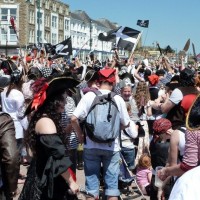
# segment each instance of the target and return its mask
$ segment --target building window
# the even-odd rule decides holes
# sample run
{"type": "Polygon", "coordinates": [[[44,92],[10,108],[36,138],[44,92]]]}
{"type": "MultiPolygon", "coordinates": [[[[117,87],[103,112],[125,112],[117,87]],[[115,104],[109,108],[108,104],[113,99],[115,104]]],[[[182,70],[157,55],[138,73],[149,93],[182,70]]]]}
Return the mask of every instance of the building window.
{"type": "Polygon", "coordinates": [[[59,19],[59,29],[63,30],[63,19],[59,19]]]}
{"type": "Polygon", "coordinates": [[[65,20],[65,30],[69,31],[69,20],[65,20]]]}
{"type": "Polygon", "coordinates": [[[49,27],[50,16],[47,14],[45,16],[45,26],[48,27],[49,27]]]}
{"type": "Polygon", "coordinates": [[[6,8],[1,8],[1,20],[3,21],[7,21],[8,17],[8,11],[10,11],[6,8]]]}
{"type": "Polygon", "coordinates": [[[59,8],[59,13],[62,14],[63,13],[63,9],[61,5],[59,8]]]}
{"type": "Polygon", "coordinates": [[[53,3],[53,11],[56,12],[56,5],[57,4],[53,3]]]}
{"type": "Polygon", "coordinates": [[[1,41],[4,42],[2,41],[7,41],[8,39],[8,34],[6,29],[2,28],[1,29],[1,41]]]}
{"type": "Polygon", "coordinates": [[[46,0],[45,7],[47,9],[49,9],[50,5],[49,7],[50,3],[49,0],[46,0]]]}
{"type": "Polygon", "coordinates": [[[57,28],[57,17],[56,16],[52,16],[52,26],[53,28],[57,28]]]}
{"type": "Polygon", "coordinates": [[[57,34],[56,33],[52,33],[52,44],[56,44],[57,42],[57,34]]]}
{"type": "Polygon", "coordinates": [[[17,15],[17,9],[15,8],[1,8],[0,11],[0,20],[3,21],[10,21],[10,18],[13,17],[16,21],[17,15]]]}
{"type": "Polygon", "coordinates": [[[10,11],[10,17],[14,17],[15,21],[16,20],[17,14],[17,9],[15,8],[11,8],[9,9],[10,11]]]}
{"type": "Polygon", "coordinates": [[[30,30],[29,33],[29,43],[34,43],[35,41],[34,42],[35,34],[34,30],[30,30]]]}
{"type": "Polygon", "coordinates": [[[33,10],[30,10],[29,13],[29,23],[34,24],[35,22],[35,14],[33,10]]]}

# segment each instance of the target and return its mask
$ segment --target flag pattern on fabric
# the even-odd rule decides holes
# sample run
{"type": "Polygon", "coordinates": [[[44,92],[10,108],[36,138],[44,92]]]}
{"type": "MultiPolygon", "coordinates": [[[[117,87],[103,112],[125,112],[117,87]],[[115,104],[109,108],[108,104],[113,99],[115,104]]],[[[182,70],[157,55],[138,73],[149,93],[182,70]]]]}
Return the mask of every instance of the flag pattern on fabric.
{"type": "Polygon", "coordinates": [[[72,55],[72,46],[71,37],[68,38],[60,43],[57,44],[52,46],[51,50],[51,54],[54,55],[58,55],[63,56],[72,55]]]}
{"type": "Polygon", "coordinates": [[[132,50],[134,46],[137,42],[138,37],[141,32],[137,30],[127,27],[120,27],[120,29],[115,33],[116,37],[116,44],[118,48],[124,49],[130,51],[132,50]]]}
{"type": "Polygon", "coordinates": [[[137,23],[137,25],[143,27],[148,28],[149,24],[149,20],[138,20],[137,23]]]}
{"type": "Polygon", "coordinates": [[[110,41],[114,42],[115,40],[115,46],[118,48],[124,49],[130,51],[132,50],[134,46],[137,42],[138,37],[141,32],[137,30],[127,27],[126,27],[121,26],[116,29],[114,29],[106,33],[107,34],[100,33],[98,39],[102,41],[110,41]]]}
{"type": "Polygon", "coordinates": [[[111,30],[107,32],[101,33],[99,34],[98,39],[101,41],[114,41],[114,40],[116,37],[115,33],[121,28],[119,26],[118,28],[111,30]]]}
{"type": "Polygon", "coordinates": [[[10,20],[11,25],[16,35],[16,28],[15,21],[14,17],[11,17],[10,20]]]}

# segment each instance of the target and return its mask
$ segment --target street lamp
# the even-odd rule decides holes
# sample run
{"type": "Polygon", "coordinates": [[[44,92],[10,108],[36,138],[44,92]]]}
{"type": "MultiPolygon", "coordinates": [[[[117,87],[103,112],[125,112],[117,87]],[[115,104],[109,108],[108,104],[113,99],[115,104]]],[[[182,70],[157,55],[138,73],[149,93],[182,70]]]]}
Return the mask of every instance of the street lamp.
{"type": "Polygon", "coordinates": [[[91,18],[89,23],[91,24],[89,24],[90,28],[90,37],[89,42],[90,50],[91,52],[92,44],[92,21],[91,18]]]}

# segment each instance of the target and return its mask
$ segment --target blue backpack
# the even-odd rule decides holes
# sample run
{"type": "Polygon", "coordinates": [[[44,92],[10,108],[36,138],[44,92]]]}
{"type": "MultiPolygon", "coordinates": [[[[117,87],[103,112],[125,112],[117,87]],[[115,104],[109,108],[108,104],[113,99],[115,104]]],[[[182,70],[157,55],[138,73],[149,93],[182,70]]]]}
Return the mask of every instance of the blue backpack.
{"type": "Polygon", "coordinates": [[[112,142],[119,136],[120,132],[120,114],[116,103],[114,99],[115,93],[113,92],[103,95],[100,91],[96,90],[98,91],[93,91],[96,95],[96,96],[91,106],[87,116],[86,118],[85,127],[85,131],[88,137],[93,141],[99,143],[108,143],[110,144],[112,142]]]}

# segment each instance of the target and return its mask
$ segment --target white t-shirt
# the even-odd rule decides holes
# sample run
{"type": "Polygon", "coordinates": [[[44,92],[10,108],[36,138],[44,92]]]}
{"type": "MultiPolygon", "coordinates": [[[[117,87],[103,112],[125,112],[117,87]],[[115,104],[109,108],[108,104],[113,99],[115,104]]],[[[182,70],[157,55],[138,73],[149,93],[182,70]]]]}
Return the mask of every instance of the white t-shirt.
{"type": "Polygon", "coordinates": [[[28,127],[28,122],[27,117],[23,118],[24,119],[20,118],[23,114],[21,113],[23,112],[22,109],[24,105],[24,101],[25,101],[23,94],[19,90],[13,89],[10,92],[8,96],[9,97],[6,97],[7,87],[1,94],[2,107],[2,111],[9,114],[12,118],[14,122],[16,135],[15,133],[16,140],[24,137],[24,129],[25,131],[28,127]]]}
{"type": "Polygon", "coordinates": [[[182,102],[183,96],[183,95],[180,89],[176,88],[176,90],[175,88],[171,94],[169,99],[175,104],[177,105],[177,103],[178,105],[181,100],[182,102]]]}
{"type": "Polygon", "coordinates": [[[185,173],[178,179],[173,187],[173,188],[170,195],[169,200],[196,200],[200,199],[200,193],[199,189],[200,181],[200,166],[199,166],[192,169],[185,173]]]}
{"type": "MultiPolygon", "coordinates": [[[[179,143],[178,148],[180,152],[180,155],[183,156],[184,155],[185,147],[185,132],[184,132],[180,130],[179,131],[179,143]]],[[[186,130],[186,128],[185,127],[181,127],[181,128],[186,130]]]]}
{"type": "Polygon", "coordinates": [[[136,128],[135,121],[134,123],[131,119],[130,124],[130,126],[125,129],[125,130],[130,137],[129,137],[125,134],[123,130],[121,131],[121,135],[122,147],[126,148],[133,149],[135,146],[131,140],[132,139],[136,138],[138,134],[138,132],[136,128]]]}
{"type": "MultiPolygon", "coordinates": [[[[95,97],[96,97],[96,94],[92,92],[88,92],[83,96],[77,106],[77,107],[73,113],[73,115],[77,117],[79,119],[84,119],[87,115],[95,97]]],[[[120,150],[118,138],[113,142],[112,143],[110,147],[108,144],[97,143],[90,140],[86,135],[86,143],[83,148],[92,149],[94,148],[99,149],[115,151],[119,151],[120,150]]],[[[120,116],[121,124],[126,126],[127,125],[129,124],[130,120],[130,118],[127,111],[125,102],[124,101],[121,96],[117,95],[115,95],[114,98],[115,100],[120,113],[120,116]]],[[[107,94],[111,91],[107,90],[98,90],[103,94],[107,94]]]]}

